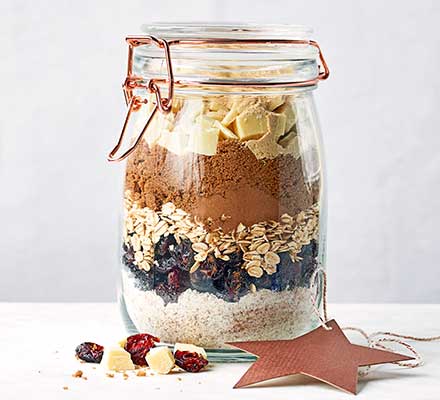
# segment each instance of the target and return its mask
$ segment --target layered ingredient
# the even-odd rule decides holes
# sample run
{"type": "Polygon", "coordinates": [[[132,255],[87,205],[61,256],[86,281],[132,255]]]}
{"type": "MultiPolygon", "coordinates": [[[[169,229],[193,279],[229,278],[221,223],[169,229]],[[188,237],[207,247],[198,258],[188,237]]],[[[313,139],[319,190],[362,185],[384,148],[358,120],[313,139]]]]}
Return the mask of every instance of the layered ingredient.
{"type": "Polygon", "coordinates": [[[314,318],[309,294],[310,278],[317,267],[319,251],[320,163],[312,113],[304,96],[219,96],[175,99],[172,112],[166,115],[157,114],[144,139],[127,162],[123,256],[123,290],[127,312],[137,329],[152,332],[168,342],[187,341],[207,347],[222,347],[225,341],[291,337],[312,327],[314,318]]]}

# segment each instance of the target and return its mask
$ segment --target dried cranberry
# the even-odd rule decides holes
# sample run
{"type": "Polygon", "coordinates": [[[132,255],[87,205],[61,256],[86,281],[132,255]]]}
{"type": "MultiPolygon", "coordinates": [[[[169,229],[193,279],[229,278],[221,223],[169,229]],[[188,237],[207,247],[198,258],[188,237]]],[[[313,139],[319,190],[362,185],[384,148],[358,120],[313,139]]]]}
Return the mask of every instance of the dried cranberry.
{"type": "Polygon", "coordinates": [[[173,235],[167,235],[169,236],[164,236],[160,238],[159,242],[156,244],[155,249],[155,255],[159,257],[160,258],[167,258],[171,257],[171,253],[174,249],[174,247],[177,243],[173,235]]]}
{"type": "Polygon", "coordinates": [[[158,338],[148,334],[144,334],[140,333],[131,336],[127,338],[127,341],[124,347],[126,351],[130,353],[133,363],[140,366],[146,366],[148,365],[145,359],[146,355],[151,348],[155,347],[155,343],[160,341],[158,338]]]}
{"type": "Polygon", "coordinates": [[[312,239],[311,243],[303,247],[298,255],[301,259],[299,263],[301,267],[301,286],[308,287],[310,284],[310,280],[314,272],[317,268],[318,264],[317,258],[318,254],[318,245],[316,241],[312,239]]]}
{"type": "Polygon", "coordinates": [[[173,269],[168,273],[167,282],[168,280],[168,285],[172,287],[176,290],[178,290],[180,286],[179,275],[179,270],[175,269],[173,269]]]}
{"type": "Polygon", "coordinates": [[[181,270],[185,271],[189,271],[194,263],[194,252],[192,249],[192,243],[188,240],[183,240],[180,244],[175,246],[172,253],[177,265],[181,270]]]}
{"type": "Polygon", "coordinates": [[[91,342],[84,342],[77,346],[75,350],[76,356],[80,359],[86,362],[93,363],[100,363],[102,359],[104,351],[104,347],[98,344],[91,342]]]}
{"type": "Polygon", "coordinates": [[[226,272],[224,280],[224,290],[225,288],[224,297],[225,301],[238,301],[239,297],[240,297],[248,293],[249,289],[247,278],[248,278],[246,271],[240,268],[231,268],[226,272]]]}
{"type": "Polygon", "coordinates": [[[288,289],[295,284],[295,282],[298,278],[298,268],[295,267],[288,252],[279,253],[280,262],[277,266],[277,272],[271,275],[272,282],[271,289],[273,291],[282,291],[288,289]]]}
{"type": "Polygon", "coordinates": [[[154,261],[153,266],[155,271],[159,273],[165,274],[172,270],[173,268],[177,267],[177,263],[175,259],[171,257],[172,258],[165,258],[159,259],[154,261]]]}
{"type": "Polygon", "coordinates": [[[303,246],[299,254],[297,255],[302,258],[303,258],[308,256],[312,258],[316,258],[318,255],[319,247],[318,249],[318,244],[316,240],[312,240],[308,245],[303,246]]]}
{"type": "Polygon", "coordinates": [[[243,263],[243,259],[242,257],[243,253],[241,251],[237,251],[228,255],[229,256],[229,260],[225,261],[226,260],[218,260],[219,264],[223,267],[227,269],[228,268],[233,268],[237,269],[241,268],[243,263]]]}
{"type": "Polygon", "coordinates": [[[178,296],[179,294],[177,290],[172,286],[171,286],[167,283],[161,282],[156,285],[155,290],[156,294],[160,296],[164,301],[167,304],[171,302],[177,302],[178,296]]]}
{"type": "Polygon", "coordinates": [[[188,372],[198,372],[202,369],[208,364],[208,360],[207,360],[199,354],[194,352],[184,351],[177,350],[174,354],[175,362],[177,366],[184,370],[188,372]]]}
{"type": "Polygon", "coordinates": [[[123,264],[127,266],[134,262],[135,258],[134,257],[134,250],[130,247],[129,247],[124,244],[124,248],[123,246],[125,252],[122,257],[123,264]]]}
{"type": "Polygon", "coordinates": [[[202,262],[197,270],[190,275],[191,283],[194,288],[200,291],[214,291],[215,289],[214,281],[218,281],[222,277],[223,273],[223,267],[219,263],[217,259],[211,254],[209,254],[205,261],[202,262]]]}

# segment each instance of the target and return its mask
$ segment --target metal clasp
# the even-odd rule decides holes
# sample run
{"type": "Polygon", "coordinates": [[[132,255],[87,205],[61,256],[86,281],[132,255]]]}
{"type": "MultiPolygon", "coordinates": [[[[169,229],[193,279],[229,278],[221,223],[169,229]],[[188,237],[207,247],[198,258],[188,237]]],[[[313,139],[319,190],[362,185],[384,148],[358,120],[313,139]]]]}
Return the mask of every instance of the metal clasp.
{"type": "Polygon", "coordinates": [[[164,113],[168,113],[171,109],[174,92],[174,80],[171,62],[170,49],[168,42],[162,39],[158,39],[151,36],[128,38],[126,40],[129,45],[127,71],[127,77],[123,85],[123,89],[125,100],[128,106],[128,110],[119,139],[116,145],[110,152],[107,158],[110,162],[122,161],[133,152],[142,139],[152,119],[158,110],[164,113]],[[141,45],[147,45],[154,44],[164,49],[167,68],[168,96],[163,98],[158,83],[163,81],[161,80],[150,79],[146,85],[142,84],[142,79],[133,75],[133,58],[134,48],[141,45]],[[143,88],[155,94],[156,100],[155,105],[144,126],[131,147],[120,156],[116,158],[116,154],[122,145],[126,131],[132,112],[138,112],[141,108],[142,104],[147,104],[147,99],[142,99],[141,97],[133,95],[133,90],[138,88],[143,88]]]}

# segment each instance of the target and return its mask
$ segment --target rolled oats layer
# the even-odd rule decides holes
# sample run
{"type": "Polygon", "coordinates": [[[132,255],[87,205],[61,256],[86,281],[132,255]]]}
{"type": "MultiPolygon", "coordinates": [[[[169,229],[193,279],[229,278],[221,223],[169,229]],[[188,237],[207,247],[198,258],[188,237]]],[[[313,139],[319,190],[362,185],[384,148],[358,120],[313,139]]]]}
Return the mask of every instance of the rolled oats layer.
{"type": "Polygon", "coordinates": [[[249,275],[259,278],[264,272],[270,275],[274,274],[281,259],[278,253],[288,254],[293,263],[301,260],[300,253],[304,246],[309,245],[318,235],[318,223],[319,207],[316,203],[309,209],[302,211],[295,217],[286,214],[282,215],[279,221],[265,221],[249,226],[240,223],[235,230],[225,233],[221,227],[212,232],[207,231],[202,222],[171,203],[165,203],[158,212],[146,207],[140,209],[133,201],[129,192],[126,192],[126,211],[124,235],[124,245],[132,250],[134,259],[132,264],[148,272],[154,264],[155,250],[161,239],[175,242],[178,247],[184,240],[190,243],[194,261],[188,268],[190,273],[196,272],[201,263],[210,255],[219,260],[227,262],[231,260],[230,255],[240,253],[242,258],[241,268],[247,271],[249,275]]]}

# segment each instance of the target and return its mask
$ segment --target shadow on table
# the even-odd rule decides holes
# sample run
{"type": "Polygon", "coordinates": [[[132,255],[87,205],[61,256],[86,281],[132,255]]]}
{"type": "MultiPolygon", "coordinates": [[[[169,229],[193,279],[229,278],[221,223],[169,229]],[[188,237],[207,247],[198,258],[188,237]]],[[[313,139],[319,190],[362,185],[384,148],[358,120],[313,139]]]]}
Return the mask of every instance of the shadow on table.
{"type": "MultiPolygon", "coordinates": [[[[255,384],[245,388],[267,388],[296,386],[299,387],[316,386],[325,387],[331,390],[340,390],[330,385],[328,385],[314,378],[304,375],[292,375],[255,384]]],[[[403,370],[393,371],[383,371],[373,370],[371,373],[364,377],[360,377],[358,381],[358,393],[362,391],[367,386],[369,382],[399,379],[418,378],[426,375],[412,369],[410,374],[404,373],[405,371],[409,371],[409,369],[401,369],[403,370]]]]}

